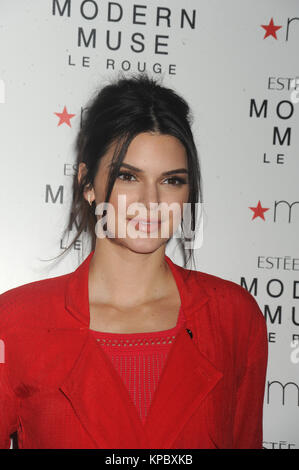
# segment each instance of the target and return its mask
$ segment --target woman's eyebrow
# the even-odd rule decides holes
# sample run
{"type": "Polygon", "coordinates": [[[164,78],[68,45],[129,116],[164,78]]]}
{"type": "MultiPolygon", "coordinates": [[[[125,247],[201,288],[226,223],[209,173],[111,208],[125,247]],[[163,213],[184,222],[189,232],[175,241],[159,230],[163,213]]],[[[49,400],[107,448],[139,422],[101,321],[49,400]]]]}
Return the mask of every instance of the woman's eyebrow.
{"type": "MultiPolygon", "coordinates": [[[[179,169],[175,169],[167,171],[162,173],[163,176],[165,176],[178,173],[183,173],[187,174],[188,172],[186,168],[177,168],[179,169]]],[[[132,165],[126,163],[122,163],[121,166],[132,170],[138,172],[143,173],[143,170],[136,167],[132,165]]]]}

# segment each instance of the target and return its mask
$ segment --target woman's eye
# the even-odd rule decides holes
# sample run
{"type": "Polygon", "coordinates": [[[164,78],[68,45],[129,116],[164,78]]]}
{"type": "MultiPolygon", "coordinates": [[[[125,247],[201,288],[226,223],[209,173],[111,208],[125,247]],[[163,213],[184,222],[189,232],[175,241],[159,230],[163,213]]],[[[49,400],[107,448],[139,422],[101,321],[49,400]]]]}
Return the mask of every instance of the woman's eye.
{"type": "MultiPolygon", "coordinates": [[[[179,186],[183,184],[186,184],[186,180],[182,178],[176,177],[170,177],[163,181],[170,182],[171,185],[175,186],[179,186]]],[[[132,174],[128,172],[119,172],[118,177],[120,179],[124,181],[129,182],[136,180],[135,176],[132,174]],[[134,178],[134,180],[131,179],[134,178]]]]}
{"type": "Polygon", "coordinates": [[[184,179],[176,177],[171,177],[164,181],[171,181],[170,185],[181,185],[186,183],[186,181],[184,179]]]}
{"type": "Polygon", "coordinates": [[[131,181],[131,177],[135,178],[134,175],[131,174],[127,172],[121,172],[118,174],[118,178],[122,179],[124,181],[131,181]],[[123,177],[125,178],[120,178],[123,177]]]}

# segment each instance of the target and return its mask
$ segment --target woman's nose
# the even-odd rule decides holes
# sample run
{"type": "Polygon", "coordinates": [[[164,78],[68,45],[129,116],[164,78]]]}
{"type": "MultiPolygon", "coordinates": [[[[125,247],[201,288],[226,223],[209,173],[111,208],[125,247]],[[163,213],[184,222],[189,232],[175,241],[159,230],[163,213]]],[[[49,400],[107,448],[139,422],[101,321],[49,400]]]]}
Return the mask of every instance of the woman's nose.
{"type": "Polygon", "coordinates": [[[157,185],[153,183],[146,183],[148,184],[144,184],[140,190],[138,201],[140,203],[142,203],[150,212],[151,206],[151,205],[160,203],[160,198],[159,189],[157,185]]]}

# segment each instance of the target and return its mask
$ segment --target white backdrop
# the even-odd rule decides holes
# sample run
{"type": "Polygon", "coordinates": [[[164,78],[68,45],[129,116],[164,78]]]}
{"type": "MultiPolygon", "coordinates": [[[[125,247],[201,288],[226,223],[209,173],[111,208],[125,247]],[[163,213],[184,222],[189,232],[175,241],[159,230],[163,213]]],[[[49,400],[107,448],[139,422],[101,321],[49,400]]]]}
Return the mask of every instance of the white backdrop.
{"type": "MultiPolygon", "coordinates": [[[[298,238],[299,216],[298,172],[299,168],[299,71],[298,66],[299,0],[185,0],[119,1],[43,0],[0,0],[0,125],[1,183],[0,187],[1,243],[0,293],[25,283],[73,271],[89,252],[88,246],[83,253],[81,243],[57,265],[40,261],[57,255],[63,245],[60,237],[68,213],[74,159],[74,141],[80,126],[80,115],[88,99],[121,70],[129,74],[145,68],[153,76],[163,76],[163,83],[181,93],[191,105],[194,116],[193,128],[202,167],[205,215],[203,246],[196,251],[197,269],[234,281],[248,288],[255,297],[266,317],[269,337],[269,358],[264,405],[264,448],[299,448],[299,348],[295,341],[299,336],[299,261],[298,238]],[[67,125],[54,113],[62,113],[64,108],[71,116],[67,125]]],[[[169,246],[167,253],[179,265],[183,260],[169,246]]]]}

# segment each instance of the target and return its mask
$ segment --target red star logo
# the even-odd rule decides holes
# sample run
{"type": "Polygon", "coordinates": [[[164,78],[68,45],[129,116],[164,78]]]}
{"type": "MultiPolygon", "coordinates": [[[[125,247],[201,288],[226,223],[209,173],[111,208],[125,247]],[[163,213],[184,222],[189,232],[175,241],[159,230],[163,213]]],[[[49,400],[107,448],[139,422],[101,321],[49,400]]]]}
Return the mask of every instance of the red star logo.
{"type": "Polygon", "coordinates": [[[65,105],[62,113],[55,113],[57,112],[53,113],[60,118],[58,125],[59,126],[64,123],[66,123],[70,128],[71,126],[70,119],[74,117],[76,115],[74,114],[69,114],[67,111],[67,110],[65,105]]]}
{"type": "Polygon", "coordinates": [[[254,214],[251,220],[253,220],[257,217],[261,217],[264,221],[265,220],[264,216],[264,212],[268,211],[270,209],[268,208],[262,208],[260,201],[259,201],[256,207],[249,207],[254,213],[254,214]]]}
{"type": "Polygon", "coordinates": [[[265,35],[263,39],[267,38],[269,36],[273,36],[277,41],[276,32],[276,31],[282,27],[283,26],[275,26],[274,24],[273,19],[272,17],[268,25],[262,25],[260,26],[266,30],[266,31],[265,35]]]}

